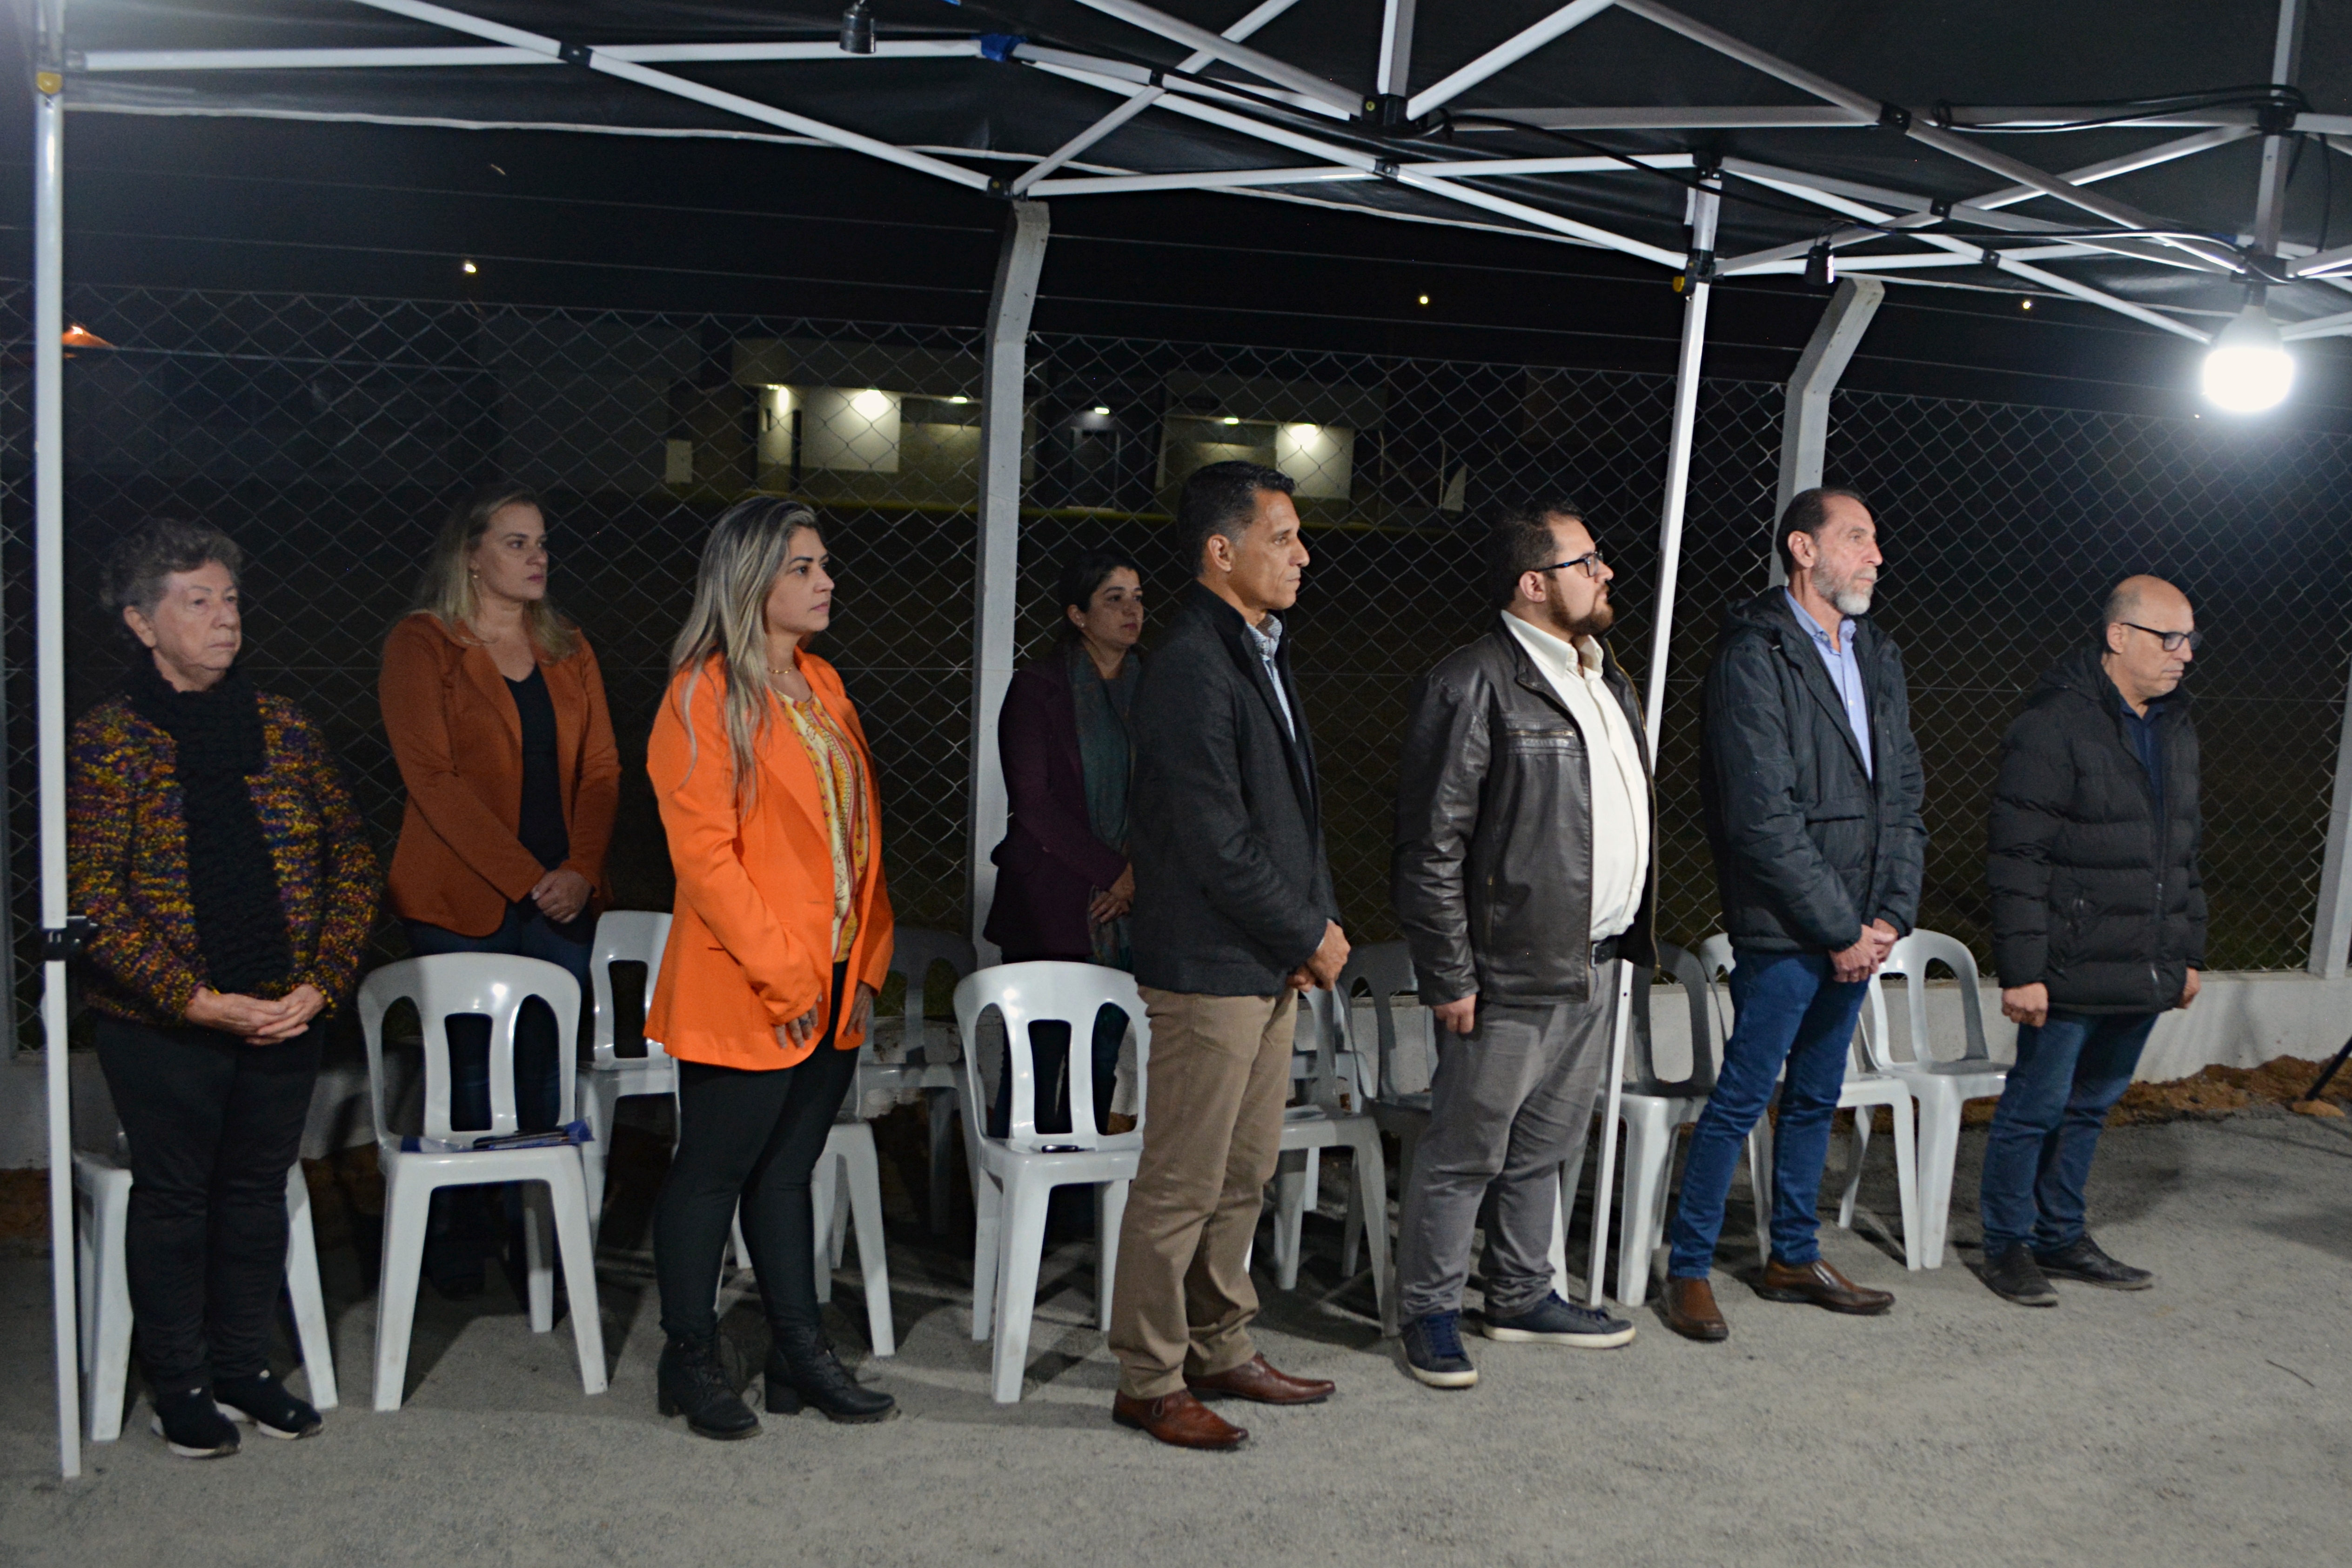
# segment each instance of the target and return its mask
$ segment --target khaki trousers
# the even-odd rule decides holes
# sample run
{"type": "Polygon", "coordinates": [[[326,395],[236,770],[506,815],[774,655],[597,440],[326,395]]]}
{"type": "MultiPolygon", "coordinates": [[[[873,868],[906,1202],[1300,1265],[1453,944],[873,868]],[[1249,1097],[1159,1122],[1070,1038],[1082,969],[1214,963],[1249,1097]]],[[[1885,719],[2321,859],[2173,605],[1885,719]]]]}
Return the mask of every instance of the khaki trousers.
{"type": "Polygon", "coordinates": [[[1261,1208],[1263,1189],[1276,1170],[1283,1109],[1289,1093],[1297,996],[1223,997],[1141,989],[1150,1030],[1142,1149],[1121,1229],[1108,1344],[1121,1363],[1120,1392],[1139,1399],[1159,1398],[1183,1389],[1185,1376],[1211,1376],[1247,1363],[1255,1353],[1246,1329],[1259,1305],[1245,1263],[1261,1208]]]}

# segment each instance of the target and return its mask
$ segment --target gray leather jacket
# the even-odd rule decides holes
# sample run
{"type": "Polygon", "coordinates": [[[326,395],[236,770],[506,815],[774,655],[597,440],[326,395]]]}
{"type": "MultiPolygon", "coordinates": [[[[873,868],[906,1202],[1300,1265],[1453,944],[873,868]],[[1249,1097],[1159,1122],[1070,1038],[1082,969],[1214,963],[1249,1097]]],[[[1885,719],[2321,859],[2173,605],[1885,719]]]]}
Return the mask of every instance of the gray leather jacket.
{"type": "MultiPolygon", "coordinates": [[[[1412,953],[1422,999],[1435,1005],[1475,993],[1486,1004],[1545,1005],[1590,998],[1592,868],[1591,758],[1605,753],[1606,737],[1585,735],[1538,667],[1508,628],[1498,625],[1490,634],[1448,656],[1420,682],[1403,738],[1392,873],[1392,899],[1412,953]]],[[[1657,860],[1654,848],[1644,893],[1633,925],[1617,940],[1621,957],[1652,963],[1657,860]]],[[[1652,768],[1633,689],[1604,647],[1604,681],[1630,719],[1647,777],[1652,768]]]]}

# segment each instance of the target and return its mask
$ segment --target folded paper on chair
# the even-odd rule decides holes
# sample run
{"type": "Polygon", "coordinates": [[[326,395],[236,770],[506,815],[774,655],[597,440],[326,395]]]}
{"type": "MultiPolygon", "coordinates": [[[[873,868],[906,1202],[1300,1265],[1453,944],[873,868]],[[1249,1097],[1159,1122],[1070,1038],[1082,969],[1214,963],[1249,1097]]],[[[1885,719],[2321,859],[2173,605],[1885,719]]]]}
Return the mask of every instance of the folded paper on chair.
{"type": "Polygon", "coordinates": [[[400,1147],[402,1153],[438,1153],[520,1149],[589,1143],[594,1140],[586,1121],[577,1119],[558,1129],[487,1136],[465,1142],[406,1135],[402,1138],[400,1147]]]}

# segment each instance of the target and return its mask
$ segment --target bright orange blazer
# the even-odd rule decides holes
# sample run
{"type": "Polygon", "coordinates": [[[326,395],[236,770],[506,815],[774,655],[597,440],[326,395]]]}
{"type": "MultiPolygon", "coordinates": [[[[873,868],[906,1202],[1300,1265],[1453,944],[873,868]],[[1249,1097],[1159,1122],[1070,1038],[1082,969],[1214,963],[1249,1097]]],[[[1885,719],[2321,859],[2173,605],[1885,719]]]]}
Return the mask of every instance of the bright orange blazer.
{"type": "MultiPolygon", "coordinates": [[[[512,696],[488,649],[454,635],[432,614],[415,612],[396,624],[384,647],[379,694],[383,723],[408,795],[391,871],[390,893],[394,913],[475,937],[497,931],[510,902],[522,901],[546,871],[518,839],[522,770],[520,721],[512,696]]],[[[584,877],[594,889],[592,910],[609,901],[604,862],[618,805],[622,770],[597,659],[576,629],[574,651],[562,659],[539,659],[557,723],[559,784],[571,849],[564,866],[584,877]]]]}
{"type": "MultiPolygon", "coordinates": [[[[775,708],[759,747],[760,777],[749,807],[739,808],[730,746],[723,714],[724,674],[715,658],[692,681],[690,713],[681,709],[693,671],[674,677],[651,730],[647,762],[677,879],[674,920],[644,1031],[676,1058],[749,1070],[791,1068],[813,1053],[814,1043],[787,1048],[774,1030],[816,1007],[822,1030],[830,1022],[834,891],[831,851],[815,770],[787,717],[775,708]]],[[[893,915],[884,886],[878,795],[870,750],[836,670],[822,658],[800,650],[796,666],[858,749],[866,779],[866,819],[873,836],[867,870],[855,895],[860,923],[847,966],[844,1002],[849,1004],[860,981],[880,991],[892,951],[893,915]]],[[[863,1035],[835,1034],[836,1049],[856,1049],[863,1035]]]]}

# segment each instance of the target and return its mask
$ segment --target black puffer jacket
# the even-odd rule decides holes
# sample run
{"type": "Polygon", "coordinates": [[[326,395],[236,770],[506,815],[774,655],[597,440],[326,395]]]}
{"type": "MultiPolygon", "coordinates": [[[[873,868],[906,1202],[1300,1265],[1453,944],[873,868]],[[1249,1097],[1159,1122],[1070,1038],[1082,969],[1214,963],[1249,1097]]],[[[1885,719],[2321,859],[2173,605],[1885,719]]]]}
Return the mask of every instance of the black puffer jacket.
{"type": "Polygon", "coordinates": [[[1706,689],[1701,784],[1703,810],[1716,864],[1725,926],[1736,947],[1765,952],[1832,952],[1851,947],[1872,920],[1884,920],[1902,935],[1916,922],[1924,866],[1923,772],[1908,720],[1907,689],[1900,657],[1891,640],[1865,617],[1853,622],[1853,647],[1863,675],[1875,773],[1867,772],[1841,700],[1810,634],[1801,627],[1786,592],[1779,588],[1728,609],[1706,689]]]}
{"type": "Polygon", "coordinates": [[[2045,983],[2053,1008],[2086,1014],[2159,1012],[2178,1003],[2189,968],[2204,966],[2206,901],[2196,860],[2201,832],[2199,745],[2183,691],[2164,698],[2158,726],[2165,790],[2161,821],[2148,776],[2125,730],[2122,700],[2095,649],[2085,648],[2053,667],[2006,734],[1990,819],[1988,875],[1992,899],[1996,966],[2003,987],[2045,983]]]}

